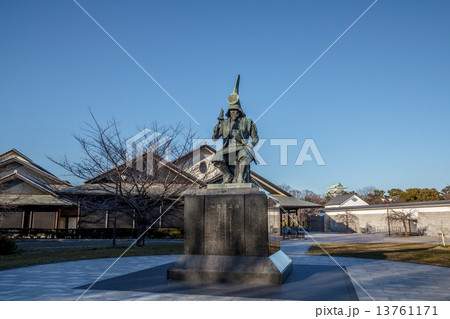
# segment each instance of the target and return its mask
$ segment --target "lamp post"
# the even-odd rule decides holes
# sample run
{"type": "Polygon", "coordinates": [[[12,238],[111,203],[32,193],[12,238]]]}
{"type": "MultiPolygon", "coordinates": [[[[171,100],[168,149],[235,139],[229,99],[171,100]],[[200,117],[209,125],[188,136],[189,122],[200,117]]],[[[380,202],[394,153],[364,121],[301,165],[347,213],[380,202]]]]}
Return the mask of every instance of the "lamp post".
{"type": "Polygon", "coordinates": [[[382,201],[385,202],[386,202],[387,210],[387,216],[388,232],[389,236],[391,236],[390,222],[389,211],[389,202],[390,204],[393,200],[393,198],[385,197],[387,198],[382,198],[382,201]]]}

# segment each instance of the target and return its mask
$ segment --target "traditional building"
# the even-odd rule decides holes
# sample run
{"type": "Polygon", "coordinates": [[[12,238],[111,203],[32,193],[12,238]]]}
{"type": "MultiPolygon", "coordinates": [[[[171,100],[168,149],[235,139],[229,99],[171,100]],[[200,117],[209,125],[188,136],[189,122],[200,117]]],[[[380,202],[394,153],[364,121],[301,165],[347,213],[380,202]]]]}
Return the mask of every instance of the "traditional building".
{"type": "Polygon", "coordinates": [[[336,184],[334,184],[329,187],[328,188],[327,196],[332,198],[338,196],[346,194],[346,189],[348,188],[344,186],[339,182],[336,184]]]}
{"type": "Polygon", "coordinates": [[[77,228],[77,209],[76,204],[67,200],[60,198],[57,194],[58,190],[71,187],[69,183],[58,178],[15,149],[14,149],[0,155],[0,228],[27,229],[46,229],[69,228],[77,228]]]}
{"type": "Polygon", "coordinates": [[[368,203],[361,199],[358,195],[354,194],[345,194],[347,195],[342,195],[334,197],[334,198],[325,204],[325,208],[336,208],[340,207],[341,208],[351,206],[358,206],[369,205],[368,203]]]}
{"type": "Polygon", "coordinates": [[[450,200],[415,202],[394,203],[373,205],[368,204],[355,195],[350,194],[336,197],[326,204],[324,208],[319,210],[320,213],[324,219],[324,231],[332,231],[341,232],[346,230],[346,226],[339,217],[346,214],[351,214],[351,222],[349,228],[352,232],[365,233],[376,233],[380,232],[387,233],[404,233],[406,228],[407,233],[431,236],[435,236],[440,233],[444,233],[448,235],[450,232],[450,200]]]}
{"type": "MultiPolygon", "coordinates": [[[[114,227],[132,229],[136,227],[135,221],[130,214],[124,214],[114,210],[111,205],[114,201],[114,191],[118,183],[109,183],[110,171],[104,172],[86,181],[80,186],[73,186],[52,174],[15,149],[0,155],[0,229],[34,230],[39,229],[55,230],[68,229],[106,229],[114,227]],[[105,204],[97,205],[95,210],[89,209],[88,203],[95,201],[105,204]]],[[[155,156],[159,170],[165,171],[164,176],[174,175],[186,190],[183,194],[191,194],[196,189],[206,187],[207,184],[222,183],[222,173],[210,162],[216,151],[208,145],[204,145],[170,163],[155,156]]],[[[251,181],[265,191],[275,204],[281,211],[281,217],[288,226],[294,220],[300,222],[301,209],[314,209],[320,207],[320,205],[297,199],[287,192],[263,177],[251,171],[251,181]]],[[[181,204],[161,218],[155,227],[183,227],[182,197],[181,204]]],[[[151,188],[153,193],[163,192],[156,182],[151,188]]],[[[163,210],[163,204],[175,199],[166,196],[158,210],[163,210]]],[[[123,184],[128,188],[126,180],[123,184]]]]}

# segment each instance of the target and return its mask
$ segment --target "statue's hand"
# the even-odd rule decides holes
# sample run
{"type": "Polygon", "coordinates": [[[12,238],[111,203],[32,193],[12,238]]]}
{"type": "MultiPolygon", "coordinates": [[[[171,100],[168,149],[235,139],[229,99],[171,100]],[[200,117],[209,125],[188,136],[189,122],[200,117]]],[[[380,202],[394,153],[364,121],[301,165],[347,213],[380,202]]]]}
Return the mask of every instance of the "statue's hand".
{"type": "Polygon", "coordinates": [[[242,140],[242,141],[246,148],[253,149],[254,146],[253,143],[252,143],[247,139],[246,139],[242,140]]]}
{"type": "Polygon", "coordinates": [[[219,122],[213,129],[213,135],[212,139],[215,141],[220,138],[220,137],[222,134],[222,123],[219,122]]]}
{"type": "Polygon", "coordinates": [[[224,120],[224,115],[223,117],[224,112],[222,108],[221,107],[220,113],[217,119],[218,119],[219,123],[224,120]]]}

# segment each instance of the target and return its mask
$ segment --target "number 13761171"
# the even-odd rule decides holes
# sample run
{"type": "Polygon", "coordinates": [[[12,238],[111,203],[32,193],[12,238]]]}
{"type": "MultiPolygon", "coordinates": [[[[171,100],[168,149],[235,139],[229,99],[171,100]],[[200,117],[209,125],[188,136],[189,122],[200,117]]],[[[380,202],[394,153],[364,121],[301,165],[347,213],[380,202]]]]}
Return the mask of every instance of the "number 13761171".
{"type": "Polygon", "coordinates": [[[434,316],[438,315],[436,306],[377,306],[377,315],[381,316],[398,315],[408,315],[421,316],[421,315],[425,316],[434,315],[434,316]]]}

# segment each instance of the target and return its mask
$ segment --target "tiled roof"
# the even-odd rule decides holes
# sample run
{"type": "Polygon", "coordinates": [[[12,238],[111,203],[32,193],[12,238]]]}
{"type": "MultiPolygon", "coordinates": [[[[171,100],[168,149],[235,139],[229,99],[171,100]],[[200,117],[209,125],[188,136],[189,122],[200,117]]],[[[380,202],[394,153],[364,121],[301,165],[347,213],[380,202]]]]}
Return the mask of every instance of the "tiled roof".
{"type": "Polygon", "coordinates": [[[290,207],[303,208],[318,207],[322,207],[322,205],[298,199],[294,197],[290,197],[275,195],[270,196],[273,197],[279,202],[282,207],[290,207]]]}
{"type": "Polygon", "coordinates": [[[59,206],[57,205],[71,206],[75,205],[75,204],[69,201],[61,199],[54,197],[38,197],[35,196],[31,197],[21,197],[12,200],[0,197],[0,204],[5,205],[19,206],[28,205],[51,206],[59,206]]]}
{"type": "Polygon", "coordinates": [[[325,208],[326,206],[335,205],[339,205],[343,203],[353,196],[355,194],[346,194],[348,195],[343,195],[337,196],[325,204],[325,208]]]}

